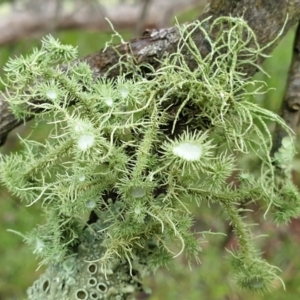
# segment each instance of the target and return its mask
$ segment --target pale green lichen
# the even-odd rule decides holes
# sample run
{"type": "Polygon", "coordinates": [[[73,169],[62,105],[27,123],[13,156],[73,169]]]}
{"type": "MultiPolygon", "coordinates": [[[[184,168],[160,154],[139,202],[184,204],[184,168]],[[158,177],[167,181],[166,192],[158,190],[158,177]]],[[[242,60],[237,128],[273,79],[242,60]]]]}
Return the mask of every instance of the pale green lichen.
{"type": "Polygon", "coordinates": [[[90,258],[101,257],[105,251],[105,247],[100,244],[103,242],[103,236],[97,232],[102,226],[98,221],[83,231],[76,255],[65,259],[63,262],[51,265],[47,270],[27,291],[28,300],[50,300],[57,299],[64,300],[93,299],[98,300],[102,299],[119,300],[127,299],[135,291],[142,290],[141,282],[145,274],[146,266],[142,267],[144,273],[140,272],[141,266],[135,257],[132,262],[132,271],[127,263],[116,257],[111,261],[109,270],[104,270],[99,262],[89,262],[90,258]],[[130,272],[134,272],[134,277],[130,276],[130,272]],[[94,243],[96,239],[98,243],[94,243]],[[93,254],[91,257],[91,250],[93,254]]]}
{"type": "MultiPolygon", "coordinates": [[[[135,66],[120,60],[124,73],[115,80],[104,78],[96,80],[85,62],[70,63],[76,56],[76,49],[62,45],[51,37],[44,39],[40,50],[35,50],[32,55],[10,60],[6,66],[8,87],[12,88],[7,98],[15,114],[21,118],[34,112],[31,108],[39,109],[39,117],[53,123],[54,127],[46,143],[42,145],[28,139],[22,140],[26,149],[21,153],[3,157],[0,166],[1,181],[15,194],[30,205],[40,202],[47,221],[25,236],[25,241],[33,247],[34,252],[50,265],[47,271],[29,290],[29,299],[124,299],[134,291],[141,288],[140,281],[147,272],[168,264],[172,258],[184,253],[191,259],[199,260],[199,241],[192,231],[193,219],[189,210],[189,201],[193,200],[200,204],[208,202],[219,203],[228,217],[237,236],[240,250],[233,257],[236,279],[242,286],[255,290],[265,290],[276,276],[277,269],[267,264],[255,250],[249,228],[240,215],[237,204],[259,198],[269,210],[277,212],[278,219],[287,220],[300,210],[299,194],[287,176],[278,181],[271,156],[272,138],[266,123],[271,120],[288,129],[279,116],[260,107],[249,100],[249,96],[261,91],[262,85],[244,76],[243,69],[247,64],[255,65],[258,57],[263,54],[254,34],[245,21],[238,18],[222,17],[209,24],[207,20],[177,27],[181,37],[177,52],[162,60],[160,68],[150,74],[143,74],[143,66],[135,66]],[[248,170],[240,171],[237,155],[256,155],[261,162],[260,174],[249,174],[248,170]],[[203,58],[191,36],[197,31],[203,32],[212,51],[203,58]],[[235,188],[229,183],[232,173],[239,173],[240,185],[235,188]],[[183,52],[198,64],[192,71],[187,65],[183,52]],[[91,213],[99,219],[87,225],[87,216],[91,213]],[[253,93],[248,93],[247,86],[259,84],[253,93]],[[177,252],[171,251],[170,242],[178,244],[177,252]],[[44,103],[31,101],[33,98],[50,100],[44,103]],[[210,32],[220,32],[213,41],[210,37],[210,32]],[[293,207],[285,199],[293,194],[293,207]],[[64,63],[64,68],[56,67],[57,63],[64,63]]],[[[286,141],[279,152],[281,164],[293,155],[286,141]]]]}

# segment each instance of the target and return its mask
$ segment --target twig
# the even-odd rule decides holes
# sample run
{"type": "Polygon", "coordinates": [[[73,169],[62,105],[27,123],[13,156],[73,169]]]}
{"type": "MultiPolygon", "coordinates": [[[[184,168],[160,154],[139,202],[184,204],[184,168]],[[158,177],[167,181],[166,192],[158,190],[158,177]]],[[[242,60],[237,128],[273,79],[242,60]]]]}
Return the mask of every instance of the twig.
{"type": "Polygon", "coordinates": [[[145,23],[145,20],[147,13],[148,8],[151,0],[143,0],[144,3],[143,4],[140,17],[136,27],[135,33],[136,35],[137,36],[142,33],[142,30],[145,23]]]}

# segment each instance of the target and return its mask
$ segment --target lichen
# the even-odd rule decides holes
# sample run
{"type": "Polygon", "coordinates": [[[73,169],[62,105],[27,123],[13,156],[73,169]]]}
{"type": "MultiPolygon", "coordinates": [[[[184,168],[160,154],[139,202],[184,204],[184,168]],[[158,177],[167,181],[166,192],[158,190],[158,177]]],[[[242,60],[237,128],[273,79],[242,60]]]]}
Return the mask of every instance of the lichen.
{"type": "MultiPolygon", "coordinates": [[[[51,37],[44,39],[40,50],[35,50],[30,56],[11,59],[6,66],[8,85],[12,88],[8,100],[14,113],[20,118],[39,112],[39,117],[55,126],[44,145],[27,139],[21,140],[26,148],[23,152],[0,158],[0,179],[9,189],[30,206],[40,202],[47,221],[23,237],[43,263],[51,264],[46,272],[28,291],[29,299],[124,299],[142,287],[141,280],[147,272],[169,264],[173,258],[185,253],[189,262],[193,260],[199,261],[200,236],[193,233],[193,217],[188,207],[191,200],[201,205],[211,202],[218,203],[226,214],[237,236],[240,250],[232,254],[236,281],[251,290],[265,290],[277,275],[277,269],[267,264],[255,249],[249,226],[241,216],[237,204],[246,205],[248,201],[259,199],[268,212],[277,212],[277,220],[287,220],[300,212],[300,197],[289,176],[277,178],[271,154],[272,138],[266,122],[276,122],[289,131],[281,118],[249,100],[249,96],[260,92],[265,85],[244,76],[243,69],[249,64],[259,68],[256,62],[263,53],[251,28],[240,18],[220,17],[208,26],[205,20],[177,27],[181,37],[176,54],[163,58],[157,71],[150,66],[132,64],[133,58],[124,63],[124,56],[116,67],[122,68],[124,74],[113,80],[104,77],[96,81],[91,70],[85,62],[71,62],[76,56],[76,49],[62,45],[51,37]],[[247,168],[241,172],[239,157],[255,155],[261,166],[260,172],[250,175],[247,168]],[[203,58],[192,37],[194,33],[200,31],[205,37],[212,51],[203,58]],[[190,69],[186,62],[185,55],[196,62],[198,68],[190,69]],[[241,185],[235,187],[231,184],[232,174],[237,174],[241,185]],[[210,31],[217,32],[215,41],[210,38],[210,31]],[[294,199],[291,206],[285,199],[291,195],[294,199]],[[249,85],[258,87],[252,92],[247,91],[249,85]],[[46,103],[31,100],[48,99],[46,103]],[[58,63],[64,64],[64,68],[57,67],[58,63]]],[[[293,154],[291,143],[284,141],[280,161],[289,161],[293,154]]]]}
{"type": "Polygon", "coordinates": [[[110,263],[109,269],[103,269],[103,265],[98,261],[90,262],[90,260],[104,256],[106,249],[103,245],[103,234],[97,232],[101,226],[99,220],[84,230],[82,236],[82,240],[75,255],[64,259],[61,263],[50,264],[45,273],[41,275],[27,291],[28,300],[51,300],[58,299],[62,300],[97,299],[124,300],[132,297],[132,293],[143,289],[141,283],[144,276],[148,273],[147,266],[141,264],[136,257],[131,270],[126,261],[119,258],[114,258],[110,263]]]}

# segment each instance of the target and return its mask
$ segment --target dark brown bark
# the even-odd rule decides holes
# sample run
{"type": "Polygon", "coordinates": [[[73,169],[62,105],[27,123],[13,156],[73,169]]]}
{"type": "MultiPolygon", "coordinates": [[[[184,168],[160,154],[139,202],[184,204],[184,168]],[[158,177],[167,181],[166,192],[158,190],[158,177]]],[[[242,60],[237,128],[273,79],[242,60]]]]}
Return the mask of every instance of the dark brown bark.
{"type": "MultiPolygon", "coordinates": [[[[243,17],[249,24],[257,36],[258,41],[261,46],[267,45],[278,36],[287,20],[282,36],[294,25],[299,22],[300,12],[300,0],[282,0],[278,1],[272,0],[212,0],[207,9],[200,18],[202,20],[212,15],[212,17],[209,22],[220,16],[234,16],[243,17]]],[[[142,37],[118,46],[118,53],[132,55],[135,59],[137,63],[148,63],[157,67],[157,60],[163,56],[177,51],[177,44],[180,37],[178,31],[175,27],[165,29],[149,31],[142,37]]],[[[83,58],[91,67],[96,77],[100,77],[110,69],[110,76],[114,77],[119,74],[119,69],[111,69],[119,60],[119,56],[114,49],[110,48],[103,52],[102,50],[83,58]]],[[[7,104],[2,96],[0,98],[0,141],[1,143],[10,131],[20,124],[10,112],[7,104]]],[[[210,51],[209,46],[204,37],[199,31],[192,36],[202,55],[206,55],[210,51]]],[[[250,65],[245,71],[251,77],[257,70],[250,65]]],[[[276,42],[266,49],[265,53],[270,53],[273,49],[280,39],[276,42]]],[[[196,68],[195,62],[185,57],[191,68],[196,68]]]]}

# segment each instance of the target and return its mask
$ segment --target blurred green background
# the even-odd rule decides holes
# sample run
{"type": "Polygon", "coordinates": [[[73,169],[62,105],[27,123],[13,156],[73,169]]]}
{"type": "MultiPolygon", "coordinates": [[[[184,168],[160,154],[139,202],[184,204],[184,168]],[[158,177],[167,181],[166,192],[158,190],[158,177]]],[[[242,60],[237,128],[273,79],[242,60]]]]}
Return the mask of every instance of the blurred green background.
{"type": "MultiPolygon", "coordinates": [[[[258,295],[239,290],[234,284],[230,272],[229,255],[224,249],[230,249],[235,243],[234,237],[226,237],[219,235],[207,236],[208,242],[202,244],[201,265],[193,265],[191,271],[185,263],[184,258],[179,258],[166,270],[160,270],[146,280],[148,285],[152,290],[151,300],[162,299],[168,300],[175,299],[186,299],[190,300],[207,299],[211,300],[226,299],[231,300],[246,299],[283,299],[287,300],[298,299],[300,295],[300,258],[299,254],[300,232],[300,221],[294,219],[291,224],[277,228],[270,220],[264,220],[258,207],[251,219],[260,225],[255,228],[255,234],[269,234],[265,237],[256,240],[269,263],[276,265],[282,269],[282,277],[286,285],[286,291],[284,291],[279,281],[274,283],[270,294],[258,295]]],[[[43,267],[37,270],[38,262],[30,250],[18,235],[8,232],[7,229],[12,229],[23,233],[29,231],[38,223],[43,223],[43,217],[40,213],[38,206],[26,207],[10,194],[2,186],[0,188],[0,299],[24,299],[26,288],[31,285],[43,270],[43,267]]],[[[280,105],[284,92],[287,74],[291,57],[291,47],[294,34],[292,30],[281,42],[272,55],[264,64],[264,69],[272,76],[269,78],[262,74],[257,74],[256,77],[266,81],[270,87],[275,88],[257,99],[263,106],[276,112],[280,111],[280,105]]],[[[62,42],[78,46],[80,57],[101,49],[110,38],[110,33],[74,30],[54,33],[62,42]]],[[[196,221],[195,226],[195,231],[211,230],[215,232],[228,232],[228,225],[218,207],[203,207],[193,207],[196,221]]],[[[32,48],[39,45],[40,37],[36,39],[28,39],[0,47],[0,66],[4,66],[9,57],[30,52],[32,48]]],[[[20,150],[20,147],[16,133],[25,136],[29,134],[32,124],[28,123],[11,133],[5,145],[0,150],[4,154],[20,150]]],[[[201,7],[177,15],[179,22],[191,21],[200,13],[201,7]]],[[[41,124],[31,137],[43,142],[48,129],[46,125],[41,124]]],[[[125,40],[132,38],[132,32],[121,32],[125,40]]],[[[296,173],[295,178],[300,182],[296,173]]],[[[1,69],[0,74],[4,76],[1,69]]]]}

